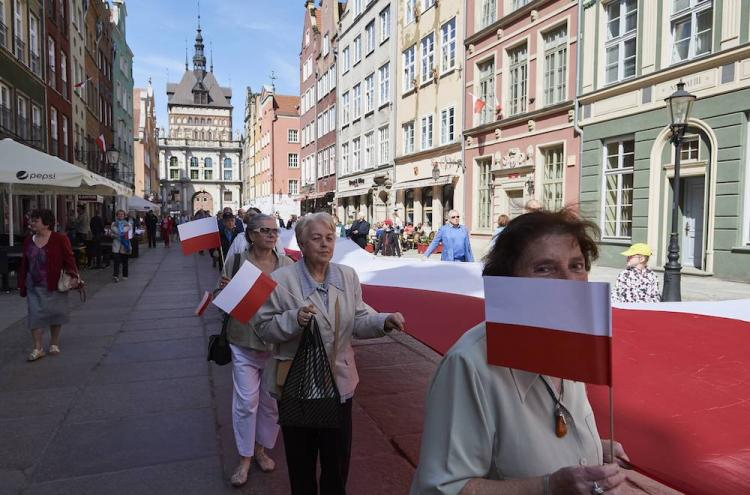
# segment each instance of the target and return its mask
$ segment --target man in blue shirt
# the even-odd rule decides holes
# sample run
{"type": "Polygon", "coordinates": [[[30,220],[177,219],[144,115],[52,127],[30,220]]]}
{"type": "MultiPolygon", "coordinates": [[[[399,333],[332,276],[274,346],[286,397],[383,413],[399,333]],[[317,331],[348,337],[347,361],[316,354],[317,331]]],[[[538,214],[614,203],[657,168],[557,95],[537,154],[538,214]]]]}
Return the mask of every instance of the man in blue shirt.
{"type": "Polygon", "coordinates": [[[473,262],[474,260],[469,239],[469,234],[466,228],[460,224],[460,214],[456,211],[452,209],[449,213],[449,223],[440,227],[432,242],[424,253],[423,260],[427,260],[442,241],[443,247],[441,257],[441,261],[450,261],[473,262]]]}

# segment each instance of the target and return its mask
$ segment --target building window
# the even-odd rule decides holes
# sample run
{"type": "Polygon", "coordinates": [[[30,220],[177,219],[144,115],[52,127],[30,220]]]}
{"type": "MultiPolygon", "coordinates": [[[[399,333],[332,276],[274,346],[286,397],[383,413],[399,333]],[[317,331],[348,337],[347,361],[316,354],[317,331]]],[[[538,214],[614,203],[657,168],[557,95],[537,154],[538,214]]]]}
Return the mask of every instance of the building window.
{"type": "Polygon", "coordinates": [[[380,35],[380,42],[382,43],[390,37],[390,28],[391,30],[390,21],[390,7],[386,7],[385,9],[381,11],[379,15],[380,35]]]}
{"type": "Polygon", "coordinates": [[[299,131],[296,129],[289,129],[288,132],[288,142],[291,143],[298,143],[299,141],[299,131]]]}
{"type": "Polygon", "coordinates": [[[348,161],[349,157],[349,143],[343,143],[341,147],[341,173],[346,175],[349,171],[349,165],[348,161]]]}
{"type": "Polygon", "coordinates": [[[351,165],[352,171],[359,171],[361,167],[361,163],[360,148],[361,143],[360,138],[354,138],[352,141],[352,161],[351,165]]]}
{"type": "Polygon", "coordinates": [[[603,236],[613,238],[631,238],[632,232],[633,179],[634,161],[634,140],[629,140],[614,141],[607,143],[605,147],[604,174],[604,186],[602,225],[603,236]]]}
{"type": "Polygon", "coordinates": [[[291,196],[295,196],[299,194],[298,184],[298,180],[294,179],[290,179],[292,180],[288,180],[288,195],[291,196]]]}
{"type": "Polygon", "coordinates": [[[605,56],[605,82],[609,84],[635,76],[636,55],[637,13],[637,0],[615,0],[605,5],[606,25],[605,56]]]}
{"type": "Polygon", "coordinates": [[[374,73],[365,78],[365,113],[368,113],[374,110],[375,95],[374,94],[374,73]]]}
{"type": "Polygon", "coordinates": [[[226,190],[228,191],[223,191],[223,201],[227,202],[231,202],[232,200],[232,191],[226,190]]]}
{"type": "Polygon", "coordinates": [[[63,151],[62,158],[67,161],[69,161],[69,125],[67,116],[62,116],[62,139],[63,151]]]}
{"type": "Polygon", "coordinates": [[[348,125],[350,121],[350,95],[348,91],[343,93],[341,98],[342,116],[342,126],[348,125]]]}
{"type": "Polygon", "coordinates": [[[672,0],[673,12],[671,19],[673,48],[672,57],[672,64],[710,53],[712,44],[712,0],[672,0]]]}
{"type": "Polygon", "coordinates": [[[58,145],[58,123],[57,112],[56,108],[50,106],[50,153],[56,156],[59,154],[58,145]]]}
{"type": "Polygon", "coordinates": [[[527,108],[527,73],[528,69],[527,62],[527,46],[523,45],[508,52],[510,77],[508,111],[510,115],[526,112],[527,108]]]}
{"type": "Polygon", "coordinates": [[[428,115],[421,118],[421,150],[431,149],[433,145],[433,115],[428,115]]]}
{"type": "Polygon", "coordinates": [[[405,8],[405,26],[415,21],[416,17],[416,0],[407,0],[404,2],[405,8]]]}
{"type": "Polygon", "coordinates": [[[380,164],[386,164],[390,159],[390,145],[389,126],[387,125],[382,127],[378,129],[379,139],[379,156],[378,160],[380,164]]]}
{"type": "Polygon", "coordinates": [[[379,105],[383,105],[390,102],[390,65],[391,64],[387,63],[379,69],[379,105]]]}
{"type": "Polygon", "coordinates": [[[441,71],[444,73],[454,68],[456,61],[456,20],[453,18],[441,26],[441,71]]]}
{"type": "Polygon", "coordinates": [[[372,168],[375,164],[375,154],[374,131],[365,134],[365,148],[364,152],[365,168],[372,168]]]}
{"type": "Polygon", "coordinates": [[[492,174],[491,170],[492,162],[492,158],[484,158],[476,161],[477,171],[477,227],[480,229],[490,229],[492,225],[492,174]]]}
{"type": "Polygon", "coordinates": [[[544,105],[550,105],[562,102],[566,99],[567,40],[567,27],[563,26],[559,28],[544,34],[545,57],[544,80],[544,105]]]}
{"type": "Polygon", "coordinates": [[[352,0],[352,4],[353,16],[356,17],[360,14],[362,13],[365,0],[352,0]]]}
{"type": "MultiPolygon", "coordinates": [[[[30,14],[29,17],[29,40],[30,62],[30,67],[33,72],[38,75],[41,75],[41,68],[39,38],[39,20],[34,15],[30,14]]],[[[4,46],[5,32],[0,33],[0,38],[2,38],[4,46]]],[[[4,9],[4,2],[0,2],[0,9],[4,9]]],[[[4,15],[0,20],[4,26],[4,15]]]]}
{"type": "Polygon", "coordinates": [[[557,146],[543,151],[544,161],[544,178],[543,189],[544,207],[549,210],[559,210],[563,205],[563,189],[564,177],[563,146],[557,146]]]}
{"type": "Polygon", "coordinates": [[[0,127],[10,130],[11,128],[11,115],[10,92],[9,88],[7,86],[0,84],[0,127]]]}
{"type": "Polygon", "coordinates": [[[352,119],[355,120],[361,117],[362,110],[361,99],[362,101],[361,94],[361,84],[358,84],[353,87],[353,112],[352,119]]]}
{"type": "Polygon", "coordinates": [[[403,91],[405,92],[413,90],[416,84],[415,63],[415,56],[416,46],[412,46],[403,52],[404,75],[403,86],[403,91]]]}
{"type": "Polygon", "coordinates": [[[324,57],[328,55],[330,47],[329,38],[328,34],[325,34],[323,38],[322,54],[324,57]]]}
{"type": "Polygon", "coordinates": [[[208,157],[204,159],[204,180],[213,180],[213,174],[212,159],[208,157]]]}
{"type": "MultiPolygon", "coordinates": [[[[189,172],[191,180],[199,180],[199,161],[197,157],[191,157],[189,161],[189,172]]],[[[176,160],[173,156],[172,158],[176,160]]]]}
{"type": "Polygon", "coordinates": [[[48,76],[48,85],[53,88],[57,88],[56,77],[56,47],[54,39],[52,37],[48,37],[48,58],[47,62],[48,76]]]}
{"type": "Polygon", "coordinates": [[[31,131],[32,135],[31,136],[32,142],[36,143],[40,143],[42,139],[42,131],[41,108],[37,106],[32,104],[31,106],[32,124],[31,131]]]}
{"type": "Polygon", "coordinates": [[[296,153],[289,153],[288,156],[288,167],[291,168],[298,168],[299,166],[299,155],[296,153]]]}
{"type": "Polygon", "coordinates": [[[17,95],[16,112],[16,133],[24,140],[29,139],[28,130],[29,126],[28,117],[28,106],[26,98],[17,95]]]}
{"type": "Polygon", "coordinates": [[[173,156],[169,158],[169,180],[175,180],[179,179],[179,165],[177,157],[173,156]]]}
{"type": "Polygon", "coordinates": [[[421,79],[422,83],[425,83],[432,79],[434,75],[435,60],[434,45],[434,33],[430,33],[422,39],[420,43],[421,55],[421,79]]]}
{"type": "Polygon", "coordinates": [[[365,31],[366,41],[365,53],[368,54],[374,51],[376,42],[375,25],[375,21],[373,20],[366,26],[365,31]]]}
{"type": "Polygon", "coordinates": [[[496,21],[496,15],[497,11],[496,4],[496,0],[482,0],[481,7],[479,23],[479,28],[480,30],[492,24],[496,21]]]}
{"type": "Polygon", "coordinates": [[[342,51],[342,73],[347,73],[350,67],[350,50],[349,46],[346,46],[342,51]]]}
{"type": "Polygon", "coordinates": [[[699,158],[699,140],[697,136],[685,138],[681,143],[680,157],[682,161],[697,161],[699,158]]]}
{"type": "MultiPolygon", "coordinates": [[[[495,101],[495,82],[494,61],[490,60],[477,66],[479,76],[478,99],[482,101],[483,105],[479,112],[479,123],[484,124],[494,121],[495,116],[491,107],[495,101]]],[[[476,116],[477,110],[475,103],[475,108],[472,109],[476,116]]]]}
{"type": "Polygon", "coordinates": [[[530,3],[531,0],[512,0],[512,10],[516,10],[524,6],[529,3],[530,3]]]}
{"type": "Polygon", "coordinates": [[[455,107],[450,107],[441,111],[440,128],[440,144],[443,145],[453,142],[455,138],[455,107]]]}
{"type": "Polygon", "coordinates": [[[355,65],[360,62],[362,56],[361,45],[361,35],[355,38],[353,44],[353,64],[355,65]]]}
{"type": "Polygon", "coordinates": [[[225,158],[223,162],[223,180],[227,181],[231,181],[232,179],[232,160],[229,158],[225,158]]]}
{"type": "Polygon", "coordinates": [[[404,154],[412,154],[415,150],[415,138],[414,121],[411,121],[403,124],[404,150],[404,154]]]}

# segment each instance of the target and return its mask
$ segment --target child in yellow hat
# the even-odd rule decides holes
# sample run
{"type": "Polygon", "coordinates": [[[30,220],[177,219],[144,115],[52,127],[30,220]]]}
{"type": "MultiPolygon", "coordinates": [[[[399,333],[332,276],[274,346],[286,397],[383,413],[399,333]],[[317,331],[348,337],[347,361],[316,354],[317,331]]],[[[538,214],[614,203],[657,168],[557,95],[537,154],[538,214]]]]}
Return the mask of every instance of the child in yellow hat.
{"type": "Polygon", "coordinates": [[[615,289],[612,295],[612,302],[661,302],[661,296],[656,275],[647,265],[652,252],[650,245],[643,243],[636,243],[621,254],[627,257],[627,268],[619,274],[615,289]]]}

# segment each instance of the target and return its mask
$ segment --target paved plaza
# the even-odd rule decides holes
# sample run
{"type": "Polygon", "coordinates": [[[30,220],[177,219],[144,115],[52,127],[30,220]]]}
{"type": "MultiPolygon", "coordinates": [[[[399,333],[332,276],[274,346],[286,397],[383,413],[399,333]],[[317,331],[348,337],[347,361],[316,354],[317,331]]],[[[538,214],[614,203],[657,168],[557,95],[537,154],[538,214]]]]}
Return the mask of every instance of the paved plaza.
{"type": "MultiPolygon", "coordinates": [[[[227,481],[238,461],[231,425],[231,366],[218,367],[205,361],[206,338],[219,330],[220,316],[213,308],[201,319],[192,315],[203,289],[212,288],[218,275],[207,256],[182,257],[178,246],[141,250],[141,257],[132,261],[130,278],[115,285],[108,270],[84,271],[90,291],[87,303],[74,302],[71,323],[63,328],[60,355],[29,364],[25,361],[31,342],[25,326],[25,302],[15,293],[0,295],[2,321],[0,355],[0,495],[189,494],[288,494],[289,490],[281,439],[271,454],[279,467],[274,473],[264,474],[254,467],[247,486],[233,490],[227,481]]],[[[417,462],[426,387],[440,357],[403,333],[380,339],[355,343],[361,380],[354,403],[354,431],[352,461],[348,489],[354,495],[406,494],[417,462]]],[[[633,473],[630,493],[673,493],[633,473]]]]}

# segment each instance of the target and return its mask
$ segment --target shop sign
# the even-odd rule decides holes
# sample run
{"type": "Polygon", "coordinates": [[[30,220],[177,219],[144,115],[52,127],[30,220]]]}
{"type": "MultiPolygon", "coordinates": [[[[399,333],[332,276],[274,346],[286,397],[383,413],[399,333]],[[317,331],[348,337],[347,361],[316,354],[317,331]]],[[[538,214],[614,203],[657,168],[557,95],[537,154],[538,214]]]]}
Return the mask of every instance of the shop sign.
{"type": "Polygon", "coordinates": [[[77,198],[79,202],[85,202],[102,203],[103,201],[103,196],[99,195],[78,195],[77,198]]]}

